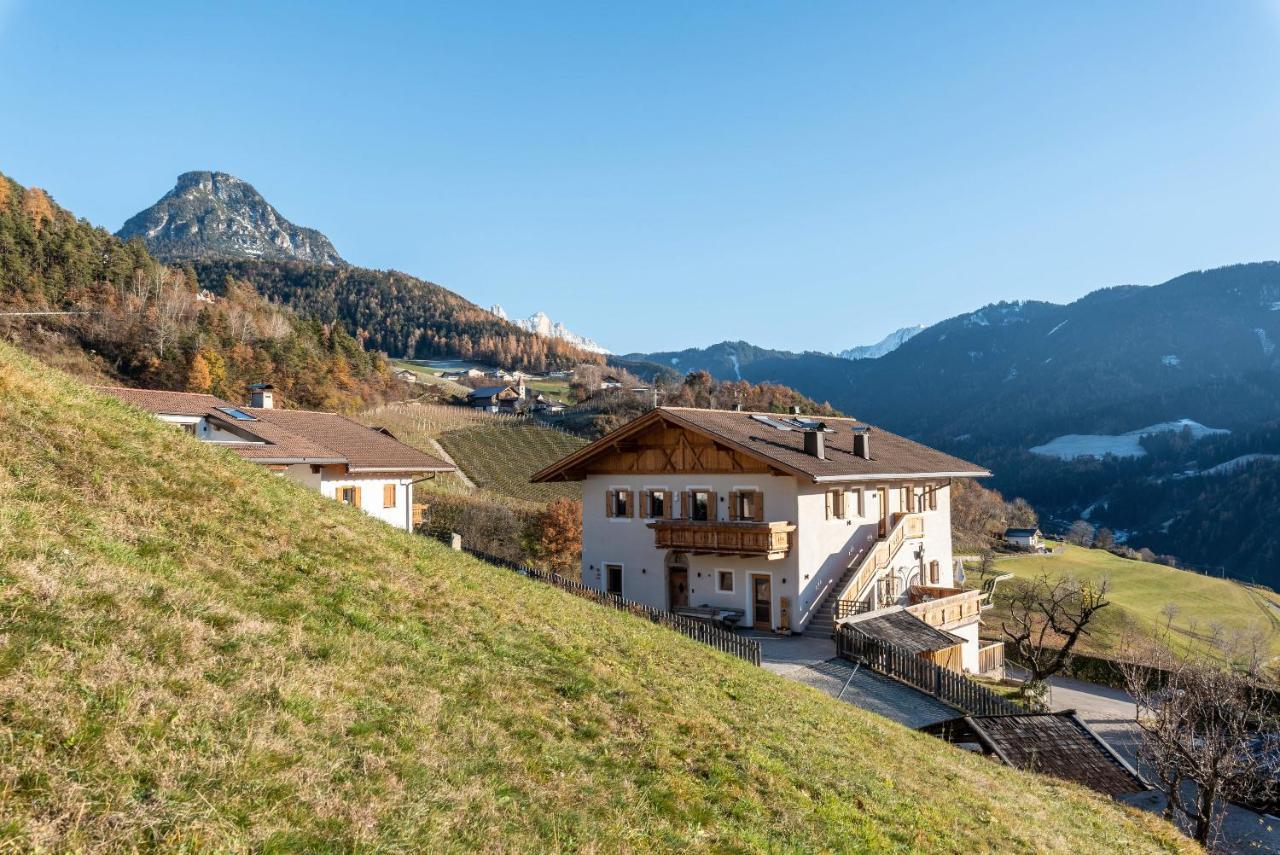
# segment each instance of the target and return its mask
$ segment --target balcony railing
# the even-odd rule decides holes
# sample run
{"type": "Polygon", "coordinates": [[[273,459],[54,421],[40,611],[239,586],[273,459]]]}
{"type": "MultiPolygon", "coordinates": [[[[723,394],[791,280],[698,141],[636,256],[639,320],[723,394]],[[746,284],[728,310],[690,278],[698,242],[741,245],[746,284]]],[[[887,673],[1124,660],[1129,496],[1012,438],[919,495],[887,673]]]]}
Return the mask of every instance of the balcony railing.
{"type": "Polygon", "coordinates": [[[786,556],[791,547],[792,534],[797,526],[786,522],[758,522],[671,520],[658,520],[647,525],[655,532],[655,548],[670,549],[702,554],[779,559],[786,556]]]}
{"type": "Polygon", "coordinates": [[[932,626],[943,629],[967,622],[980,614],[985,595],[980,591],[917,585],[910,588],[908,592],[909,605],[906,610],[932,626]]]}

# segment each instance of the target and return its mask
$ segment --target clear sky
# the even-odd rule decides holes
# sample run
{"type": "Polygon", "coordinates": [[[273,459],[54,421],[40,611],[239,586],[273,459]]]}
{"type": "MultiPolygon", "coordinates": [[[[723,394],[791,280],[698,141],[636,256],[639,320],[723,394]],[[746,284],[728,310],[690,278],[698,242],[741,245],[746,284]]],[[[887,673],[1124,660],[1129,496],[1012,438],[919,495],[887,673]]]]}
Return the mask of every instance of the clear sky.
{"type": "Polygon", "coordinates": [[[896,326],[933,322],[999,299],[1069,300],[1103,285],[1160,282],[1187,270],[1280,257],[1280,9],[1275,0],[1030,3],[735,2],[555,3],[89,3],[0,0],[0,170],[110,230],[169,190],[178,173],[196,168],[228,171],[253,183],[287,218],[324,231],[349,261],[399,269],[439,282],[484,306],[498,301],[513,315],[542,310],[616,351],[676,349],[736,338],[778,348],[832,350],[876,340],[896,326]]]}

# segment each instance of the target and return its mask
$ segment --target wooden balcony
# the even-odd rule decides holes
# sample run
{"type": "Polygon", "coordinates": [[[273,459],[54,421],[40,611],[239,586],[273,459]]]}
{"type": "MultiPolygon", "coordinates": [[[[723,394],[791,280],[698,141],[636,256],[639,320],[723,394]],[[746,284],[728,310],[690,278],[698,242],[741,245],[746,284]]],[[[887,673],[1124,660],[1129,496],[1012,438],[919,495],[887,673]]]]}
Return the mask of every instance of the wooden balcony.
{"type": "Polygon", "coordinates": [[[908,592],[909,605],[906,610],[935,628],[944,629],[966,623],[980,615],[982,604],[986,596],[982,591],[917,585],[910,588],[908,592]]]}
{"type": "Polygon", "coordinates": [[[658,520],[647,525],[655,532],[655,547],[659,549],[673,549],[692,553],[744,557],[764,557],[771,560],[785,557],[791,548],[791,538],[797,526],[786,522],[744,522],[677,520],[658,520]]]}

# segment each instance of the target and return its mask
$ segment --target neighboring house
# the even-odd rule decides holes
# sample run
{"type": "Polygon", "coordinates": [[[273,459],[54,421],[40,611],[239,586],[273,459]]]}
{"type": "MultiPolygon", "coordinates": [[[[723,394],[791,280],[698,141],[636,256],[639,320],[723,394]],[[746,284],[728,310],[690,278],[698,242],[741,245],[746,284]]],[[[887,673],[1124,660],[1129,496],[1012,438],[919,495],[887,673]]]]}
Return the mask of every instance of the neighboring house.
{"type": "Polygon", "coordinates": [[[605,390],[621,388],[623,385],[622,381],[617,377],[613,375],[607,375],[601,379],[598,388],[601,390],[605,390]]]}
{"type": "Polygon", "coordinates": [[[1046,549],[1041,531],[1037,528],[1007,528],[1004,534],[1004,541],[1010,546],[1032,552],[1042,552],[1046,549]]]}
{"type": "Polygon", "coordinates": [[[413,483],[435,473],[456,471],[453,466],[396,440],[387,430],[371,428],[334,413],[274,408],[272,387],[260,383],[251,389],[251,406],[239,406],[212,395],[126,388],[102,388],[98,390],[150,413],[205,442],[225,447],[242,457],[296,481],[327,496],[352,505],[398,528],[414,529],[413,483]]]}
{"type": "Polygon", "coordinates": [[[394,372],[394,376],[398,379],[410,383],[416,383],[418,379],[416,373],[407,369],[401,369],[394,372]]]}
{"type": "Polygon", "coordinates": [[[563,412],[569,407],[565,402],[549,398],[539,392],[529,408],[535,412],[558,414],[563,412]]]}
{"type": "Polygon", "coordinates": [[[490,412],[515,411],[523,400],[525,396],[523,386],[502,385],[485,387],[475,389],[468,393],[467,398],[468,405],[475,409],[485,410],[490,412]]]}
{"type": "Polygon", "coordinates": [[[745,609],[747,625],[766,630],[831,635],[835,623],[860,613],[898,611],[945,634],[934,637],[940,651],[960,646],[960,664],[965,670],[979,671],[978,623],[985,594],[954,587],[950,517],[951,480],[991,474],[981,467],[850,419],[658,407],[532,476],[535,482],[581,480],[583,503],[582,582],[663,609],[703,606],[745,609]]]}

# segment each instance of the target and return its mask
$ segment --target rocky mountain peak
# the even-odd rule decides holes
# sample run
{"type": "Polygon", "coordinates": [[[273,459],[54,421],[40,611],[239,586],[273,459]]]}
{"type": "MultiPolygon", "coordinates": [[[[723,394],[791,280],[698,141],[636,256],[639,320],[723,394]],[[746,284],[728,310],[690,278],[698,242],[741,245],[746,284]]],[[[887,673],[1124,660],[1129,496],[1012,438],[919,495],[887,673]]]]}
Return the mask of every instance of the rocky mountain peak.
{"type": "Polygon", "coordinates": [[[173,188],[152,206],[131,217],[116,234],[123,239],[140,238],[154,255],[165,260],[243,259],[297,260],[330,266],[346,265],[328,238],[316,230],[295,225],[280,214],[252,185],[228,173],[208,171],[191,171],[179,175],[173,188]]]}

